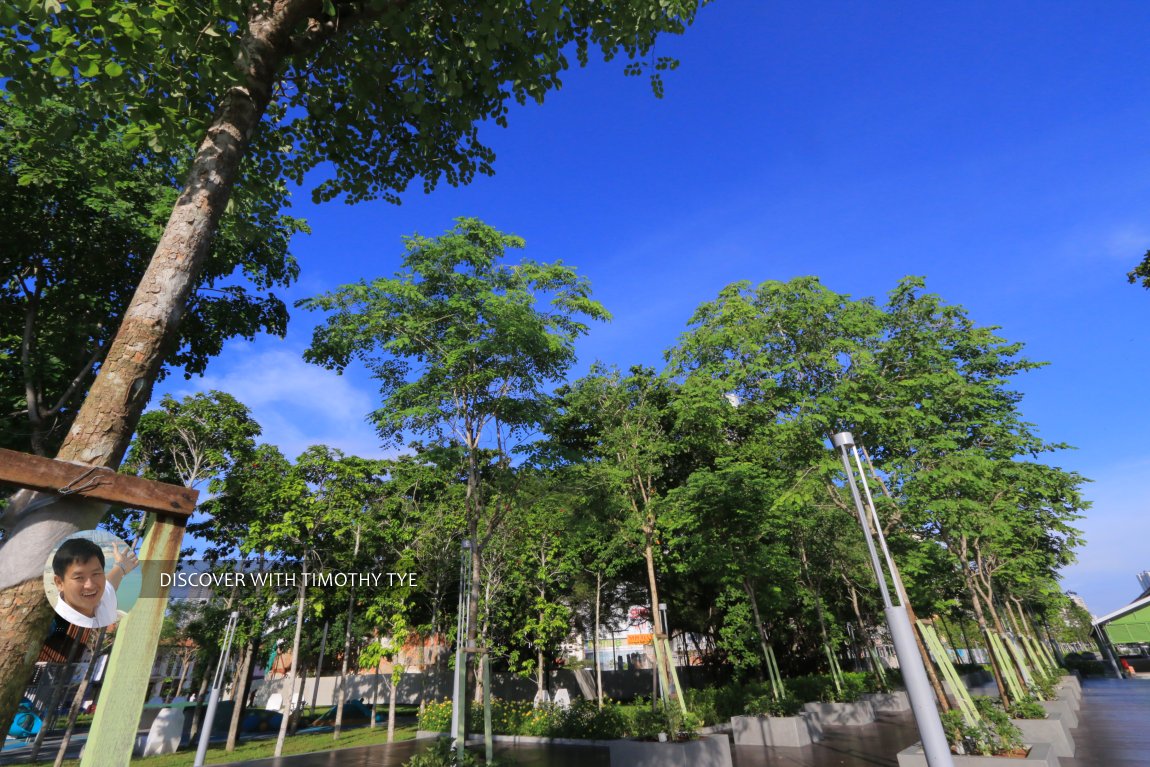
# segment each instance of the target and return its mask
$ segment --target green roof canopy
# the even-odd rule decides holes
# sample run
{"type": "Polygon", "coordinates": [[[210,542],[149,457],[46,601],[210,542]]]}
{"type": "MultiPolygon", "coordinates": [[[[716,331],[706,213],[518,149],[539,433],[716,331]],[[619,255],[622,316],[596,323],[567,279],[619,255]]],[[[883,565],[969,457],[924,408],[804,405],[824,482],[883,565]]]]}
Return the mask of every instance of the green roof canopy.
{"type": "Polygon", "coordinates": [[[1125,607],[1094,621],[1094,626],[1104,629],[1112,644],[1131,644],[1150,643],[1150,595],[1144,595],[1125,607]]]}

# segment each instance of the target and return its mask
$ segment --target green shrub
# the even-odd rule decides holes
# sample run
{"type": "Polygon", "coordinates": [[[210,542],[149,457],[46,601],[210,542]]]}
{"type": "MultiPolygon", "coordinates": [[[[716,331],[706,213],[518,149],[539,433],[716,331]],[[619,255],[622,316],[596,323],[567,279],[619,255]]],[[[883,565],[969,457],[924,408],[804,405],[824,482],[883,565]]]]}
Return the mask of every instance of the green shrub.
{"type": "Polygon", "coordinates": [[[1011,718],[1018,719],[1043,719],[1047,718],[1047,711],[1035,697],[1031,696],[1014,701],[1011,706],[1009,712],[1011,718]]]}
{"type": "Polygon", "coordinates": [[[1092,676],[1105,676],[1110,673],[1110,670],[1105,662],[1095,659],[1079,658],[1072,658],[1068,656],[1064,659],[1063,666],[1067,671],[1078,671],[1083,677],[1092,676]]]}
{"type": "Polygon", "coordinates": [[[701,720],[690,711],[684,716],[676,705],[664,707],[660,706],[654,709],[644,708],[635,711],[632,715],[630,733],[636,737],[645,740],[658,740],[659,734],[665,734],[669,740],[682,741],[697,738],[701,720]]]}
{"type": "Polygon", "coordinates": [[[628,733],[629,725],[628,718],[617,704],[605,702],[601,710],[595,700],[577,700],[567,709],[554,712],[549,736],[554,737],[590,739],[616,739],[624,737],[628,733]]]}
{"type": "Polygon", "coordinates": [[[842,690],[837,687],[831,675],[817,674],[786,679],[786,686],[789,692],[802,702],[852,702],[858,700],[862,693],[867,692],[873,689],[865,673],[859,672],[843,673],[842,690]]]}
{"type": "Polygon", "coordinates": [[[807,675],[786,679],[787,690],[796,698],[802,702],[810,702],[829,701],[833,700],[836,693],[833,680],[829,675],[807,675]]]}
{"type": "Polygon", "coordinates": [[[752,683],[744,685],[733,683],[718,687],[687,690],[686,698],[689,710],[696,714],[704,724],[709,725],[730,721],[731,717],[745,713],[747,701],[760,696],[770,694],[770,685],[766,683],[752,683]]]}
{"type": "MultiPolygon", "coordinates": [[[[500,735],[517,735],[587,739],[614,739],[628,736],[631,729],[631,723],[623,708],[614,702],[606,701],[601,710],[594,700],[577,700],[566,710],[549,703],[538,707],[527,701],[512,701],[492,698],[492,733],[500,735]]],[[[419,728],[442,732],[449,730],[451,718],[451,701],[429,703],[419,717],[419,728]]],[[[482,704],[470,703],[472,731],[481,730],[484,713],[482,704]]]]}
{"type": "Polygon", "coordinates": [[[1011,723],[1009,714],[1002,708],[997,699],[977,695],[973,699],[981,719],[973,725],[967,723],[959,711],[951,711],[943,715],[943,725],[950,743],[961,753],[976,755],[998,755],[1022,748],[1021,731],[1011,723]]]}
{"type": "Polygon", "coordinates": [[[1032,675],[1032,688],[1042,700],[1052,700],[1056,698],[1056,688],[1058,681],[1058,677],[1053,675],[1048,675],[1037,672],[1032,675]]]}
{"type": "Polygon", "coordinates": [[[450,739],[440,738],[427,750],[414,756],[404,763],[404,767],[477,767],[481,764],[475,755],[465,751],[461,759],[452,747],[450,739]]]}
{"type": "Polygon", "coordinates": [[[424,708],[418,715],[418,729],[434,732],[449,732],[452,714],[452,702],[446,699],[442,701],[435,701],[427,703],[424,708]]]}
{"type": "MultiPolygon", "coordinates": [[[[943,727],[949,742],[957,753],[962,754],[992,756],[1006,753],[1022,747],[1020,731],[1005,718],[994,721],[978,720],[972,725],[967,723],[961,712],[953,710],[941,714],[943,727]]],[[[999,710],[1004,718],[1006,713],[999,710]]]]}
{"type": "Polygon", "coordinates": [[[777,700],[773,694],[768,693],[750,698],[745,705],[745,713],[757,716],[772,716],[777,717],[796,716],[804,704],[798,699],[788,694],[777,700]]]}
{"type": "Polygon", "coordinates": [[[704,724],[709,725],[724,721],[719,713],[719,698],[724,688],[694,688],[686,690],[686,699],[688,708],[698,716],[704,724]]]}
{"type": "Polygon", "coordinates": [[[846,702],[853,702],[859,700],[862,694],[875,691],[876,682],[870,675],[864,672],[845,672],[842,676],[842,685],[843,689],[839,700],[846,702]]]}

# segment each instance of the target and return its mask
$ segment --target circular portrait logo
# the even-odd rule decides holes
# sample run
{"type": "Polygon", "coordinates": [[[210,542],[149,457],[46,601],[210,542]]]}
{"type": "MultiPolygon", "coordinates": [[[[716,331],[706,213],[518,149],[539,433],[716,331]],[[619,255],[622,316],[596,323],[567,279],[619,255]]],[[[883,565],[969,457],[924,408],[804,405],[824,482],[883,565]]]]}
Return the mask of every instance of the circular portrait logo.
{"type": "Polygon", "coordinates": [[[45,564],[43,580],[46,595],[58,615],[74,625],[84,628],[103,628],[115,624],[134,604],[140,592],[140,577],[137,557],[129,545],[114,535],[103,530],[87,530],[68,536],[55,547],[45,564]]]}

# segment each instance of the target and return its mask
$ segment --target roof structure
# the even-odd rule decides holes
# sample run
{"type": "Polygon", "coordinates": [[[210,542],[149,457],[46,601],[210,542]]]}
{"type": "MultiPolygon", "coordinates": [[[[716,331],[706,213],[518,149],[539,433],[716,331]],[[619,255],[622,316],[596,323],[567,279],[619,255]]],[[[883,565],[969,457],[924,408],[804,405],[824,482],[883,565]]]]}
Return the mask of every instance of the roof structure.
{"type": "Polygon", "coordinates": [[[1094,626],[1105,630],[1112,645],[1150,643],[1150,589],[1146,589],[1141,596],[1126,606],[1092,622],[1094,626]]]}

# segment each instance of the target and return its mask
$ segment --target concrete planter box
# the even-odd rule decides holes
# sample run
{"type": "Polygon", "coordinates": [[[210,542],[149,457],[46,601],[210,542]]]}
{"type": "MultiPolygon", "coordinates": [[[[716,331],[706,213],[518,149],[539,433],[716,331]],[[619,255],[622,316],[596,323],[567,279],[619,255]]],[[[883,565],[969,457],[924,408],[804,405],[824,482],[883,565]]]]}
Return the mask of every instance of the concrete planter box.
{"type": "Polygon", "coordinates": [[[1055,688],[1057,697],[1068,700],[1076,701],[1080,706],[1082,694],[1080,689],[1068,684],[1059,682],[1055,688]]]}
{"type": "Polygon", "coordinates": [[[854,702],[823,702],[807,703],[803,705],[802,712],[810,714],[810,718],[821,728],[825,726],[855,726],[869,724],[875,722],[875,708],[869,700],[861,700],[854,702]]]}
{"type": "Polygon", "coordinates": [[[1062,720],[1061,714],[1052,714],[1046,719],[1013,719],[1012,723],[1021,731],[1024,742],[1031,743],[1048,743],[1052,745],[1055,755],[1059,757],[1073,757],[1075,752],[1075,742],[1062,720]]]}
{"type": "Polygon", "coordinates": [[[869,701],[873,707],[876,713],[892,713],[910,711],[909,697],[906,691],[896,691],[891,693],[867,693],[862,696],[863,700],[869,701]]]}
{"type": "Polygon", "coordinates": [[[729,739],[725,736],[714,736],[678,743],[672,742],[664,743],[628,740],[589,741],[590,744],[608,746],[611,764],[632,767],[732,767],[732,762],[729,739]]]}
{"type": "Polygon", "coordinates": [[[1081,703],[1081,694],[1072,688],[1064,687],[1056,687],[1056,699],[1064,702],[1076,711],[1080,709],[1081,703]]]}
{"type": "Polygon", "coordinates": [[[767,746],[802,747],[818,740],[822,732],[813,732],[809,724],[809,716],[800,715],[787,717],[745,716],[732,717],[731,730],[736,746],[767,746]]]}
{"type": "MultiPolygon", "coordinates": [[[[1047,765],[1051,767],[1060,767],[1060,762],[1049,743],[1037,743],[1030,745],[1030,753],[1024,758],[993,756],[953,755],[954,767],[1009,767],[1013,765],[1017,767],[1024,762],[1031,762],[1032,767],[1036,765],[1047,765]]],[[[920,743],[917,743],[898,753],[897,757],[899,767],[927,767],[927,762],[920,743]]]]}
{"type": "Polygon", "coordinates": [[[1072,712],[1077,712],[1081,709],[1081,704],[1080,700],[1072,694],[1069,694],[1062,691],[1058,691],[1054,702],[1060,702],[1067,706],[1072,712]]]}
{"type": "Polygon", "coordinates": [[[1081,694],[1081,681],[1078,672],[1066,673],[1060,677],[1060,684],[1065,684],[1074,687],[1081,694]]]}
{"type": "Polygon", "coordinates": [[[1073,729],[1078,727],[1078,718],[1076,708],[1071,706],[1067,701],[1059,699],[1051,701],[1039,701],[1042,706],[1047,710],[1048,714],[1061,714],[1061,719],[1064,725],[1068,729],[1073,729]]]}

